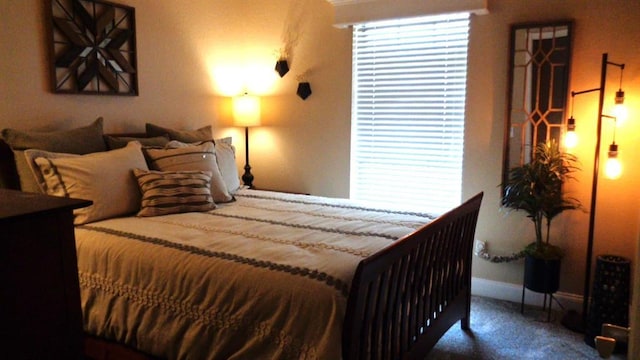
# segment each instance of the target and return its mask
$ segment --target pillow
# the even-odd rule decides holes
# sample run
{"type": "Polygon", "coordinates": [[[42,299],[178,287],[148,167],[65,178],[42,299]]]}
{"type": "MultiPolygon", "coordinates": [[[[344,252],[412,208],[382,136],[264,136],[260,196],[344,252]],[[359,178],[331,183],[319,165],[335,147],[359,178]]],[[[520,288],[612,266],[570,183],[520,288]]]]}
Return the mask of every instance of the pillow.
{"type": "Polygon", "coordinates": [[[232,144],[232,140],[231,136],[226,138],[218,139],[215,140],[215,148],[218,166],[223,179],[230,194],[234,194],[240,187],[240,178],[239,176],[235,158],[235,148],[232,144]]]}
{"type": "MultiPolygon", "coordinates": [[[[38,186],[38,191],[42,193],[48,194],[47,183],[38,165],[35,160],[38,158],[44,158],[53,159],[64,158],[77,157],[82,155],[63,153],[57,153],[36,149],[29,149],[24,151],[24,155],[27,163],[35,179],[35,181],[38,186]]],[[[66,196],[62,194],[61,196],[66,196]]]]}
{"type": "Polygon", "coordinates": [[[110,150],[121,148],[126,146],[128,142],[133,141],[137,141],[143,146],[148,146],[163,147],[170,141],[169,137],[166,133],[165,135],[152,137],[136,137],[116,136],[106,135],[104,136],[108,149],[112,149],[110,150]]]}
{"type": "Polygon", "coordinates": [[[171,140],[175,140],[186,143],[193,143],[203,141],[211,141],[213,138],[211,125],[194,130],[179,130],[163,127],[149,123],[146,123],[146,134],[150,137],[168,135],[171,140]]]}
{"type": "Polygon", "coordinates": [[[124,148],[115,150],[84,155],[68,155],[55,153],[51,155],[43,153],[34,160],[40,170],[45,183],[46,194],[92,200],[94,204],[85,208],[74,210],[75,217],[74,221],[76,225],[113,217],[134,213],[139,210],[140,200],[140,194],[137,182],[131,171],[136,168],[147,169],[146,162],[141,150],[141,145],[136,142],[131,142],[124,148]]]}
{"type": "Polygon", "coordinates": [[[152,170],[167,171],[207,171],[212,173],[211,184],[211,192],[213,199],[216,203],[230,202],[234,199],[227,189],[217,164],[214,142],[210,141],[195,145],[191,145],[182,143],[169,143],[168,146],[174,145],[181,147],[160,149],[147,148],[143,149],[152,170]]]}
{"type": "Polygon", "coordinates": [[[21,190],[27,192],[39,192],[39,188],[24,155],[24,150],[29,149],[39,149],[53,152],[79,154],[85,154],[107,150],[103,137],[103,118],[98,118],[90,125],[83,127],[67,130],[48,132],[22,131],[13,129],[4,129],[1,134],[6,143],[10,146],[14,154],[14,159],[17,171],[20,181],[21,190]]]}
{"type": "Polygon", "coordinates": [[[137,180],[142,196],[141,208],[137,216],[155,216],[186,212],[197,212],[208,211],[216,208],[215,204],[211,195],[210,186],[212,173],[207,171],[186,171],[168,172],[134,169],[133,173],[137,180]]]}

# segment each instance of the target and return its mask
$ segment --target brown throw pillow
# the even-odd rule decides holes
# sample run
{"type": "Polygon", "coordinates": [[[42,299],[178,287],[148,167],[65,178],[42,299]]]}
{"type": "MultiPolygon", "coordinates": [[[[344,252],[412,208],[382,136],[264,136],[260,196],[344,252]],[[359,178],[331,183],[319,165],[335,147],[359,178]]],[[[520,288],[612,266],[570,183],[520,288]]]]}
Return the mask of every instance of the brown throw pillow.
{"type": "Polygon", "coordinates": [[[193,143],[203,141],[212,141],[213,139],[211,125],[194,130],[180,130],[164,127],[149,123],[146,123],[145,127],[147,136],[151,137],[158,136],[169,135],[170,139],[186,143],[193,143]]]}

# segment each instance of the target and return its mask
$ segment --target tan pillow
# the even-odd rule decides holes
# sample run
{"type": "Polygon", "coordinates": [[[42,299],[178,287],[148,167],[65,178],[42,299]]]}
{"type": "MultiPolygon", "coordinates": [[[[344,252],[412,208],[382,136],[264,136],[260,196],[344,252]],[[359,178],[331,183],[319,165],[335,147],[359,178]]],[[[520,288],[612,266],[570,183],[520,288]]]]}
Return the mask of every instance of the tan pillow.
{"type": "Polygon", "coordinates": [[[136,168],[148,169],[139,143],[131,142],[125,148],[109,151],[77,156],[71,155],[66,157],[62,154],[44,155],[35,159],[45,182],[46,192],[51,195],[93,200],[93,205],[85,208],[74,210],[74,224],[82,224],[103,219],[135,213],[139,208],[141,198],[137,182],[131,171],[136,168]]]}
{"type": "Polygon", "coordinates": [[[53,152],[79,154],[85,154],[107,150],[103,137],[103,118],[98,118],[90,125],[73,129],[48,132],[24,131],[12,129],[6,129],[2,130],[2,136],[5,141],[11,148],[14,153],[16,168],[20,181],[21,190],[28,192],[39,192],[39,188],[27,162],[24,154],[24,150],[29,149],[38,149],[53,152]]]}
{"type": "Polygon", "coordinates": [[[146,123],[145,127],[147,136],[151,137],[158,136],[168,135],[171,140],[175,140],[186,143],[193,143],[203,141],[209,141],[213,140],[212,133],[212,129],[210,125],[194,130],[181,130],[164,127],[149,123],[146,123]]]}
{"type": "Polygon", "coordinates": [[[211,172],[199,171],[188,171],[168,172],[134,169],[133,172],[139,185],[142,195],[141,207],[138,216],[155,216],[186,212],[200,212],[215,209],[215,205],[210,190],[211,172]]]}
{"type": "MultiPolygon", "coordinates": [[[[35,160],[38,158],[46,158],[50,159],[67,158],[82,156],[81,155],[65,153],[57,153],[36,149],[29,149],[24,151],[24,155],[27,163],[35,179],[37,185],[40,192],[47,194],[54,195],[47,188],[47,183],[42,173],[40,168],[35,160]]],[[[65,196],[64,194],[58,196],[65,196]]]]}
{"type": "Polygon", "coordinates": [[[232,196],[228,191],[218,167],[215,151],[215,145],[210,141],[194,145],[182,143],[171,142],[166,146],[178,146],[180,147],[160,149],[145,148],[144,152],[152,170],[167,171],[207,171],[212,173],[211,186],[211,193],[215,202],[220,203],[229,202],[233,200],[232,196]]]}
{"type": "Polygon", "coordinates": [[[240,179],[236,163],[235,152],[235,148],[232,144],[232,137],[228,137],[215,140],[215,150],[219,169],[225,183],[230,194],[234,194],[240,187],[240,179]]]}

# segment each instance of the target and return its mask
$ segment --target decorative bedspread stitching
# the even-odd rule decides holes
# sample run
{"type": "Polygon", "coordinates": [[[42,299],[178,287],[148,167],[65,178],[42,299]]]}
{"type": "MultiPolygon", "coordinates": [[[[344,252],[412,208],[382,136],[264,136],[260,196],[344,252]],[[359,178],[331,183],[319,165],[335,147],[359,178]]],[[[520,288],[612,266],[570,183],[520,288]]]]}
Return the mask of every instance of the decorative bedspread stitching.
{"type": "Polygon", "coordinates": [[[343,281],[323,272],[302,267],[280,264],[269,261],[259,260],[222,252],[210,251],[196,247],[176,243],[166,240],[102,227],[89,225],[83,225],[78,228],[129,238],[135,240],[149,243],[199,255],[218,258],[259,268],[263,268],[275,271],[285,272],[292,275],[306,277],[323,283],[338,290],[346,299],[349,292],[349,286],[343,281]]]}
{"type": "Polygon", "coordinates": [[[264,210],[275,212],[303,214],[315,217],[352,221],[360,221],[379,224],[386,224],[411,228],[414,229],[426,224],[424,222],[412,221],[395,221],[375,219],[371,219],[363,217],[340,215],[334,215],[322,214],[312,211],[303,211],[298,209],[294,210],[290,210],[264,206],[241,204],[234,204],[234,206],[264,210]]]}
{"type": "Polygon", "coordinates": [[[163,218],[150,218],[145,219],[146,221],[155,222],[177,226],[188,228],[201,230],[209,232],[216,232],[242,236],[268,242],[291,245],[304,249],[309,248],[318,248],[351,254],[352,255],[363,258],[367,257],[372,254],[372,251],[365,251],[323,243],[310,243],[293,240],[280,239],[242,231],[237,231],[197,224],[186,223],[175,221],[170,221],[163,218]]]}
{"type": "Polygon", "coordinates": [[[316,205],[328,207],[358,210],[383,213],[405,215],[409,215],[427,218],[427,219],[434,220],[438,217],[432,214],[418,212],[402,211],[383,209],[379,209],[362,206],[326,203],[310,201],[287,199],[263,195],[241,194],[237,193],[233,196],[238,197],[273,200],[277,201],[310,205],[316,205]]]}
{"type": "Polygon", "coordinates": [[[114,297],[121,297],[138,304],[150,307],[158,307],[164,309],[168,309],[173,314],[188,318],[208,326],[213,326],[218,329],[227,328],[239,328],[242,321],[238,318],[225,316],[216,311],[202,309],[197,306],[193,306],[183,301],[179,301],[172,297],[157,292],[147,291],[130,285],[122,284],[96,274],[79,271],[79,278],[80,286],[85,288],[102,291],[114,297]]]}
{"type": "Polygon", "coordinates": [[[349,231],[337,229],[320,227],[308,225],[296,224],[278,221],[238,215],[224,214],[213,211],[205,213],[211,216],[215,216],[231,218],[268,223],[274,225],[288,226],[289,227],[333,233],[354,236],[377,237],[395,241],[399,238],[397,236],[379,233],[369,232],[365,232],[349,231]]]}
{"type": "MultiPolygon", "coordinates": [[[[133,286],[120,283],[96,274],[79,271],[79,283],[82,288],[105,292],[112,297],[125,298],[129,301],[143,306],[160,308],[168,311],[173,315],[190,319],[205,326],[219,330],[228,328],[235,329],[247,328],[248,321],[240,317],[222,314],[210,308],[205,309],[154,291],[147,291],[133,286]]],[[[303,359],[317,358],[315,347],[299,342],[281,330],[274,328],[267,322],[261,322],[254,332],[257,336],[280,344],[283,350],[287,352],[291,358],[296,357],[303,359]]]]}

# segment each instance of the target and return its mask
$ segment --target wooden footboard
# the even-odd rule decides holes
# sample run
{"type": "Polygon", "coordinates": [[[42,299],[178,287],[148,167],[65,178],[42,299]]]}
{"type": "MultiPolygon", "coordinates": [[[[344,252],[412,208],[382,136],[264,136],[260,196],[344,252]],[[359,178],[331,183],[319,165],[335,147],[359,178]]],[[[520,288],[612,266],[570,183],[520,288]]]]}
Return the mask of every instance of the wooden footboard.
{"type": "Polygon", "coordinates": [[[460,319],[462,329],[469,329],[472,249],[478,214],[483,194],[479,193],[475,197],[390,246],[361,261],[355,273],[349,297],[343,331],[343,358],[348,359],[422,359],[452,325],[460,319]]]}

